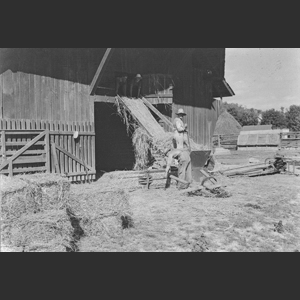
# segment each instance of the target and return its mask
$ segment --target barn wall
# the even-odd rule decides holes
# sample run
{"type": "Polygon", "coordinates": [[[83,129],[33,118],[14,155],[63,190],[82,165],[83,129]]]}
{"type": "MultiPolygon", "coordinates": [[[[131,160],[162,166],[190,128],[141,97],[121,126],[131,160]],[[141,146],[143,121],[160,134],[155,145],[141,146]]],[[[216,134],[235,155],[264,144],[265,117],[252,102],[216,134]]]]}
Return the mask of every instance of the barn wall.
{"type": "Polygon", "coordinates": [[[1,117],[5,119],[24,119],[68,122],[72,121],[81,122],[94,122],[94,103],[89,94],[89,86],[84,84],[56,79],[49,77],[19,72],[14,73],[10,70],[8,70],[0,75],[0,80],[1,84],[0,91],[1,96],[0,107],[2,102],[1,117]]]}
{"type": "Polygon", "coordinates": [[[212,138],[220,112],[221,101],[213,99],[212,94],[212,82],[208,80],[203,79],[202,70],[194,67],[193,60],[191,60],[186,62],[184,71],[183,69],[180,74],[181,82],[180,86],[174,90],[174,98],[172,115],[173,119],[177,116],[175,114],[179,108],[183,108],[187,115],[184,119],[184,122],[188,124],[189,132],[194,141],[211,149],[212,142],[212,138]]]}

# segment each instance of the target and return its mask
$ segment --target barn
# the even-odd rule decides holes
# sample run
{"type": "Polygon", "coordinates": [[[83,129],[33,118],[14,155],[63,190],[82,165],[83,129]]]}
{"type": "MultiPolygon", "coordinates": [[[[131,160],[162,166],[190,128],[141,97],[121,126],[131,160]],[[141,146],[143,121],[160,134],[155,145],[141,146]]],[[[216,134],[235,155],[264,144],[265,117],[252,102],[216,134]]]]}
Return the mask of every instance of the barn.
{"type": "Polygon", "coordinates": [[[183,108],[187,114],[186,118],[191,136],[195,142],[211,147],[213,135],[220,112],[221,98],[233,96],[234,93],[225,79],[225,48],[0,48],[0,114],[1,148],[0,173],[12,176],[19,173],[36,172],[53,172],[65,174],[71,181],[85,180],[87,175],[94,180],[100,171],[131,170],[134,164],[133,146],[122,121],[118,115],[115,104],[116,98],[115,86],[117,74],[143,74],[142,94],[157,110],[169,119],[173,118],[178,108],[183,108]]]}

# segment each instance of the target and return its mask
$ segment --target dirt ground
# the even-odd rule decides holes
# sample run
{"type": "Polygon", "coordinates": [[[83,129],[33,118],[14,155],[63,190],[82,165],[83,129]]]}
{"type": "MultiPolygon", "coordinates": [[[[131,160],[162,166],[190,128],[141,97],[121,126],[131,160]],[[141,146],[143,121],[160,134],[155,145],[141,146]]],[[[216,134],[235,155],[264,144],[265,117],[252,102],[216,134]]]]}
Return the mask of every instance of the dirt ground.
{"type": "MultiPolygon", "coordinates": [[[[164,192],[164,182],[159,186],[152,187],[150,190],[142,189],[130,192],[130,204],[133,212],[134,228],[123,230],[123,237],[111,244],[99,245],[99,251],[150,252],[296,252],[300,251],[300,177],[289,175],[278,174],[251,178],[246,177],[230,179],[224,176],[218,176],[218,183],[228,186],[225,189],[233,195],[228,198],[208,198],[201,196],[192,196],[180,195],[174,186],[164,192]]],[[[218,161],[225,165],[236,165],[243,164],[251,158],[255,158],[263,162],[266,158],[273,157],[275,152],[268,152],[249,153],[238,151],[227,157],[217,157],[218,161]]]]}

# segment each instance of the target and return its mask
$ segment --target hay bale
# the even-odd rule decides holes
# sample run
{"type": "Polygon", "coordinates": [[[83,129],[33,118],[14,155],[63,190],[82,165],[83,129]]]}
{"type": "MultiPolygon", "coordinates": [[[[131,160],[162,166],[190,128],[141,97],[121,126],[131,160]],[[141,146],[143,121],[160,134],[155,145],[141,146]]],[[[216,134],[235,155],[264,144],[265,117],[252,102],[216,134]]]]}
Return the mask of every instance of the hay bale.
{"type": "Polygon", "coordinates": [[[34,175],[23,175],[10,178],[1,178],[1,197],[2,201],[1,206],[1,242],[5,245],[11,247],[20,247],[28,249],[34,248],[39,249],[44,249],[44,251],[55,251],[65,249],[65,245],[72,239],[72,235],[73,229],[65,209],[69,206],[69,198],[70,184],[66,179],[59,175],[47,174],[36,174],[34,175]]]}
{"type": "MultiPolygon", "coordinates": [[[[97,185],[89,185],[83,189],[78,186],[72,187],[71,195],[72,201],[70,204],[70,208],[75,215],[81,220],[80,225],[83,229],[85,238],[97,237],[100,240],[104,242],[110,241],[111,239],[118,238],[122,235],[122,217],[128,216],[132,217],[132,214],[129,203],[129,197],[128,193],[121,189],[117,189],[112,192],[102,192],[97,185]]],[[[78,245],[82,245],[81,241],[78,245]]],[[[81,247],[79,251],[82,251],[81,247]]]]}
{"type": "Polygon", "coordinates": [[[39,249],[43,248],[48,251],[62,246],[64,250],[69,245],[72,239],[73,230],[69,218],[64,210],[57,211],[56,210],[33,214],[23,214],[20,218],[8,220],[3,222],[2,233],[3,242],[7,245],[12,245],[15,247],[22,247],[30,251],[33,249],[39,249]]]}
{"type": "Polygon", "coordinates": [[[69,181],[59,175],[49,174],[36,174],[34,175],[23,175],[3,180],[1,185],[2,207],[2,213],[1,217],[4,219],[17,218],[24,214],[31,214],[55,209],[59,210],[67,207],[69,197],[70,185],[69,181]]]}

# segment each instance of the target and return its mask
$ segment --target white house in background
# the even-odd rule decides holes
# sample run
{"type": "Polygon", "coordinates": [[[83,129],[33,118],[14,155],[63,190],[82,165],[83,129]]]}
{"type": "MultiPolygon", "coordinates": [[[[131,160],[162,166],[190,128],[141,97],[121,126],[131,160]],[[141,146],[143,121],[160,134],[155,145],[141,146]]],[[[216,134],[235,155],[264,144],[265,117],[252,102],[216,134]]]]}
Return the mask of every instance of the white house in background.
{"type": "Polygon", "coordinates": [[[258,116],[258,125],[261,125],[262,118],[262,114],[261,112],[258,116]]]}

